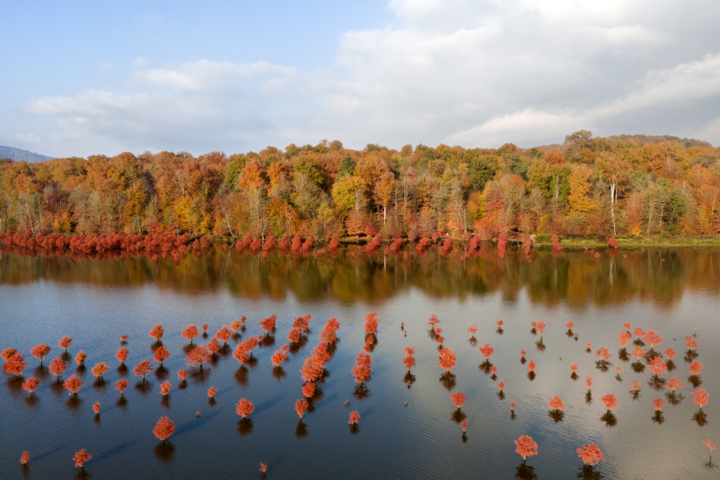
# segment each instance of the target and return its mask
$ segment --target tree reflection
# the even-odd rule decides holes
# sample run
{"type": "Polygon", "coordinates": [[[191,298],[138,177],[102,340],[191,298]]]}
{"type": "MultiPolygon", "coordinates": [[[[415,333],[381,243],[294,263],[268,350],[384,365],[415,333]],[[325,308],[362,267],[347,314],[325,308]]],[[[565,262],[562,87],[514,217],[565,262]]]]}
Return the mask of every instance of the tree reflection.
{"type": "Polygon", "coordinates": [[[242,437],[251,434],[254,427],[254,424],[251,418],[247,417],[242,419],[238,423],[238,431],[242,437]]]}
{"type": "Polygon", "coordinates": [[[295,437],[299,439],[306,438],[308,435],[308,431],[307,426],[302,422],[304,421],[300,420],[297,425],[295,431],[295,437]]]}
{"type": "Polygon", "coordinates": [[[535,472],[533,466],[528,465],[523,461],[516,469],[516,473],[513,477],[519,480],[537,480],[538,476],[535,472]]]}
{"type": "Polygon", "coordinates": [[[154,448],[154,453],[157,459],[166,464],[170,463],[174,460],[176,451],[175,447],[171,442],[166,440],[158,444],[154,448]]]}
{"type": "Polygon", "coordinates": [[[604,478],[604,475],[601,474],[601,472],[597,471],[595,465],[590,465],[584,464],[579,470],[577,477],[578,479],[587,480],[600,480],[604,478]]]}

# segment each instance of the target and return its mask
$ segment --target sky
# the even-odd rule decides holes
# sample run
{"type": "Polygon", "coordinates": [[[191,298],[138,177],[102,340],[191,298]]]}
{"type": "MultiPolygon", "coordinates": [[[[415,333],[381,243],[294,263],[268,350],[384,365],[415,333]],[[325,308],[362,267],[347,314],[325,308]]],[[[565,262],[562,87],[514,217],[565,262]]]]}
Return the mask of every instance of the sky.
{"type": "Polygon", "coordinates": [[[720,2],[716,0],[482,0],[298,1],[158,2],[127,0],[123,2],[5,2],[0,8],[0,45],[0,144],[56,157],[170,151],[235,153],[338,140],[347,148],[360,149],[371,143],[398,149],[407,144],[496,148],[508,142],[524,147],[563,142],[565,136],[583,128],[598,136],[618,134],[674,135],[720,143],[720,2]]]}

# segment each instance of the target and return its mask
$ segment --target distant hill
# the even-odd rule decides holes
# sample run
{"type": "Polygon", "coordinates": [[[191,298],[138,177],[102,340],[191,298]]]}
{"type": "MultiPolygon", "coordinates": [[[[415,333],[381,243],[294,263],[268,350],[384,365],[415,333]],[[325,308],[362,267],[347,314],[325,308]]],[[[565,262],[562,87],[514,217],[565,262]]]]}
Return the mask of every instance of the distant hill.
{"type": "Polygon", "coordinates": [[[50,160],[54,157],[51,157],[35,153],[25,150],[4,146],[0,146],[0,159],[4,158],[8,158],[14,161],[19,161],[24,160],[28,162],[38,162],[50,160]]]}

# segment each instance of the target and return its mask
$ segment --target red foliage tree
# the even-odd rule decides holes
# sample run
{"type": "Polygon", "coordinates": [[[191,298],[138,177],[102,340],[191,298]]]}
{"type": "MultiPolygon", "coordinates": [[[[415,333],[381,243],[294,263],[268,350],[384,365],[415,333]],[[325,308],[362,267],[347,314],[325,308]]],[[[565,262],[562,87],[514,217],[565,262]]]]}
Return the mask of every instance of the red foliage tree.
{"type": "Polygon", "coordinates": [[[691,395],[694,397],[693,402],[701,408],[708,403],[709,394],[704,389],[700,389],[695,392],[691,392],[691,395]]]}
{"type": "Polygon", "coordinates": [[[22,375],[27,367],[25,360],[23,355],[18,352],[13,352],[9,357],[6,362],[3,366],[3,370],[7,373],[13,375],[17,377],[22,375]]]}
{"type": "Polygon", "coordinates": [[[118,380],[115,384],[115,388],[121,393],[121,396],[124,395],[124,391],[128,388],[128,383],[127,379],[123,378],[118,380]]]}
{"type": "Polygon", "coordinates": [[[48,355],[50,351],[50,347],[44,344],[39,344],[30,350],[31,355],[39,359],[41,366],[44,358],[48,355]]]}
{"type": "Polygon", "coordinates": [[[617,397],[613,394],[606,394],[601,398],[601,402],[604,404],[608,411],[609,411],[615,408],[618,402],[618,401],[617,397]]]}
{"type": "Polygon", "coordinates": [[[27,465],[30,459],[30,453],[27,451],[23,451],[21,455],[20,462],[23,465],[27,465]]]}
{"type": "Polygon", "coordinates": [[[494,348],[489,345],[490,344],[485,344],[484,347],[479,348],[481,355],[487,359],[494,353],[494,348]]]}
{"type": "Polygon", "coordinates": [[[116,358],[121,362],[121,366],[124,362],[127,358],[129,354],[129,350],[125,347],[121,347],[116,354],[116,358]]]}
{"type": "Polygon", "coordinates": [[[278,367],[289,358],[286,352],[281,349],[279,349],[272,355],[271,360],[272,364],[276,367],[278,367]]]}
{"type": "Polygon", "coordinates": [[[654,398],[656,399],[652,399],[652,402],[656,411],[661,411],[665,403],[661,398],[654,398]]]}
{"type": "Polygon", "coordinates": [[[215,336],[217,340],[222,341],[224,345],[227,345],[227,341],[232,337],[232,331],[225,325],[218,330],[218,331],[215,336]]]}
{"type": "Polygon", "coordinates": [[[468,331],[474,338],[475,332],[476,334],[478,330],[478,326],[473,324],[468,327],[468,331]]]}
{"type": "Polygon", "coordinates": [[[525,462],[526,457],[530,456],[537,455],[538,451],[538,447],[537,443],[533,441],[532,437],[525,435],[514,441],[516,445],[516,453],[520,454],[525,462]]]}
{"type": "Polygon", "coordinates": [[[466,403],[467,399],[464,393],[463,393],[459,391],[454,394],[450,395],[450,398],[454,405],[459,409],[466,403]]]}
{"type": "Polygon", "coordinates": [[[185,382],[187,378],[187,371],[183,369],[177,372],[178,379],[183,382],[185,382]]]}
{"type": "Polygon", "coordinates": [[[667,366],[659,355],[648,362],[647,368],[657,376],[662,376],[668,371],[667,366]]]}
{"type": "Polygon", "coordinates": [[[62,358],[58,356],[50,362],[49,371],[51,374],[56,376],[59,382],[59,376],[64,372],[66,368],[66,364],[62,358]]]}
{"type": "Polygon", "coordinates": [[[241,319],[237,319],[232,322],[230,327],[233,332],[235,334],[245,326],[246,318],[244,315],[241,319]]]}
{"type": "Polygon", "coordinates": [[[308,409],[309,404],[308,404],[307,400],[303,399],[301,399],[296,401],[295,406],[295,410],[299,416],[301,420],[305,411],[308,409]]]}
{"type": "Polygon", "coordinates": [[[73,375],[65,381],[63,385],[65,389],[71,392],[71,396],[77,394],[79,390],[84,384],[84,383],[77,375],[73,375]]]}
{"type": "Polygon", "coordinates": [[[96,415],[100,413],[100,402],[98,401],[96,401],[94,405],[93,403],[93,410],[96,415]]]}
{"type": "Polygon", "coordinates": [[[439,350],[439,365],[447,372],[451,372],[456,364],[456,357],[451,349],[447,347],[444,347],[439,350]]]}
{"type": "Polygon", "coordinates": [[[530,372],[534,372],[536,367],[535,361],[531,360],[527,362],[527,367],[529,371],[530,372]]]}
{"type": "Polygon", "coordinates": [[[550,408],[550,409],[558,411],[563,410],[565,409],[564,403],[558,396],[554,396],[549,400],[548,404],[550,408]]]}
{"type": "Polygon", "coordinates": [[[72,340],[72,338],[68,336],[63,336],[58,345],[67,353],[67,349],[71,346],[72,340]]]}
{"type": "Polygon", "coordinates": [[[82,350],[81,349],[75,357],[75,360],[78,365],[83,365],[87,357],[87,354],[82,350]]]}
{"type": "Polygon", "coordinates": [[[302,380],[305,382],[314,382],[322,376],[324,372],[324,367],[320,359],[316,357],[308,357],[305,361],[303,366],[300,371],[302,380]]]}
{"type": "Polygon", "coordinates": [[[154,338],[158,341],[162,338],[164,334],[164,330],[162,326],[163,325],[157,324],[150,330],[149,335],[154,338]]]}
{"type": "Polygon", "coordinates": [[[153,429],[152,433],[159,439],[164,442],[174,433],[175,429],[174,423],[167,417],[161,417],[153,429]]]}
{"type": "Polygon", "coordinates": [[[145,380],[145,376],[153,370],[154,368],[147,359],[145,359],[134,367],[133,371],[136,376],[141,376],[143,379],[143,383],[145,380]]]}
{"type": "Polygon", "coordinates": [[[239,415],[244,419],[249,415],[254,412],[254,408],[253,403],[243,397],[236,406],[236,411],[238,415],[239,415]]]}
{"type": "Polygon", "coordinates": [[[365,326],[365,334],[372,334],[376,333],[378,325],[378,321],[376,312],[371,312],[366,316],[365,321],[366,319],[365,326]]]}
{"type": "Polygon", "coordinates": [[[91,370],[92,374],[100,379],[102,379],[103,375],[109,371],[109,368],[106,362],[98,362],[91,370]]]}
{"type": "Polygon", "coordinates": [[[668,380],[667,381],[665,386],[673,392],[677,389],[685,387],[685,385],[676,375],[668,380]]]}
{"type": "Polygon", "coordinates": [[[272,314],[271,316],[264,319],[260,322],[260,325],[263,331],[267,332],[265,333],[270,333],[275,331],[276,319],[277,318],[275,314],[272,314]]]}
{"type": "Polygon", "coordinates": [[[191,345],[193,343],[193,339],[198,337],[200,334],[196,326],[195,325],[191,325],[182,330],[181,337],[190,340],[191,345]]]}
{"type": "Polygon", "coordinates": [[[35,378],[34,377],[30,377],[23,382],[22,387],[23,389],[27,391],[31,394],[34,394],[36,389],[39,385],[39,381],[35,378]]]}
{"type": "Polygon", "coordinates": [[[355,382],[362,384],[369,380],[372,374],[372,369],[370,368],[374,363],[371,358],[371,356],[368,352],[362,351],[356,358],[356,363],[355,367],[351,371],[355,378],[355,382]]]}
{"type": "Polygon", "coordinates": [[[599,447],[595,443],[590,445],[583,445],[583,447],[577,449],[578,456],[581,458],[584,463],[591,466],[596,465],[601,461],[605,460],[603,455],[599,447]]]}
{"type": "Polygon", "coordinates": [[[155,349],[153,357],[155,362],[159,363],[161,368],[162,368],[163,364],[164,361],[168,359],[170,354],[166,347],[162,346],[160,346],[156,349],[155,349]]]}
{"type": "Polygon", "coordinates": [[[73,458],[75,467],[83,469],[85,464],[92,459],[92,454],[88,453],[85,449],[81,449],[80,451],[76,452],[73,458]]]}
{"type": "Polygon", "coordinates": [[[186,354],[186,364],[191,367],[194,366],[199,365],[201,372],[203,368],[203,363],[207,362],[211,360],[211,356],[209,351],[205,346],[199,345],[186,354]]]}
{"type": "Polygon", "coordinates": [[[691,375],[696,376],[702,373],[703,367],[703,366],[699,361],[695,360],[690,364],[688,365],[688,369],[691,375]]]}
{"type": "Polygon", "coordinates": [[[302,388],[302,392],[303,396],[307,398],[311,398],[315,393],[316,389],[316,385],[312,382],[309,382],[304,384],[302,388]]]}
{"type": "Polygon", "coordinates": [[[164,396],[169,394],[171,390],[171,385],[169,381],[165,381],[160,385],[161,389],[161,395],[163,395],[164,396]]]}
{"type": "Polygon", "coordinates": [[[352,411],[349,416],[349,420],[348,424],[351,425],[357,425],[359,421],[361,418],[358,412],[356,411],[352,411]]]}
{"type": "Polygon", "coordinates": [[[208,396],[210,399],[214,399],[215,394],[217,393],[217,389],[213,387],[210,387],[207,392],[208,396]]]}

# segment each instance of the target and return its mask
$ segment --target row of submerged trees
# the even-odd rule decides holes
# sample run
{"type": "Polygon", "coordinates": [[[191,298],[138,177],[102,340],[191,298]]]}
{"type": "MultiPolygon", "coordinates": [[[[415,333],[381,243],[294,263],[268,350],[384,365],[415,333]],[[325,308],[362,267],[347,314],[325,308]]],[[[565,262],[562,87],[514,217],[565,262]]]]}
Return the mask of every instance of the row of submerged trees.
{"type": "MultiPolygon", "coordinates": [[[[637,327],[633,331],[631,323],[625,323],[618,337],[619,349],[617,356],[620,361],[629,362],[632,355],[635,359],[631,370],[639,374],[647,370],[654,374],[647,383],[654,391],[669,390],[665,396],[671,405],[677,405],[685,398],[678,392],[686,386],[676,375],[667,380],[664,375],[677,368],[674,362],[677,352],[670,347],[660,351],[664,340],[658,332],[637,327]]],[[[295,434],[301,437],[308,434],[302,419],[305,411],[312,410],[314,400],[320,396],[319,386],[327,373],[326,365],[336,350],[340,325],[336,318],[330,318],[318,335],[318,343],[299,371],[302,380],[301,397],[294,405],[300,420],[295,434]]],[[[232,337],[239,341],[245,329],[246,317],[242,318],[220,328],[206,345],[194,344],[195,338],[207,337],[208,323],[198,327],[191,325],[182,330],[181,336],[190,342],[183,349],[187,366],[203,370],[203,363],[211,362],[218,352],[230,353],[228,342],[232,337]]],[[[365,317],[363,347],[351,372],[357,385],[353,393],[359,400],[369,396],[368,382],[372,379],[372,353],[378,342],[378,317],[374,311],[365,317]]],[[[445,342],[439,319],[433,314],[428,321],[430,338],[437,344],[438,364],[444,372],[439,382],[449,391],[456,390],[456,379],[453,373],[458,358],[445,342]]],[[[308,341],[311,315],[295,318],[287,337],[288,343],[282,346],[272,355],[273,375],[280,377],[283,363],[288,360],[288,352],[308,341]]],[[[253,361],[253,351],[256,346],[275,343],[265,341],[275,337],[277,316],[272,315],[259,322],[265,336],[248,336],[237,344],[232,355],[244,370],[244,363],[253,361]]],[[[61,382],[60,376],[64,373],[73,339],[64,335],[57,344],[64,352],[48,364],[48,371],[56,377],[55,382],[70,392],[71,400],[76,398],[84,383],[76,374],[61,382]]],[[[12,348],[5,348],[0,356],[4,361],[3,370],[14,377],[32,397],[40,383],[35,377],[23,378],[27,363],[22,353],[12,348]]],[[[699,345],[694,334],[685,336],[686,351],[684,357],[690,376],[688,380],[696,390],[702,383],[703,365],[697,360],[699,345]]],[[[598,446],[593,444],[578,448],[577,453],[584,463],[579,478],[603,478],[593,467],[604,458],[598,446]]],[[[496,383],[498,398],[503,401],[506,384],[498,378],[498,368],[490,361],[496,349],[487,343],[478,349],[484,360],[479,369],[496,383]]],[[[515,442],[517,451],[523,458],[523,463],[518,469],[519,478],[535,478],[533,468],[525,463],[526,456],[537,455],[537,444],[528,436],[522,436],[515,442]]],[[[158,323],[148,333],[155,341],[153,359],[163,370],[163,363],[171,354],[162,343],[164,328],[158,323]]],[[[240,418],[239,427],[241,433],[252,431],[253,402],[242,397],[235,407],[240,418]]],[[[457,408],[450,418],[462,426],[464,443],[468,424],[462,408],[468,400],[465,394],[458,389],[449,398],[457,408]]],[[[607,412],[600,419],[610,427],[616,426],[617,419],[612,411],[618,406],[618,396],[609,392],[600,399],[607,412]]],[[[703,407],[708,403],[709,393],[700,388],[692,393],[693,402],[701,408],[692,418],[700,427],[708,423],[703,407]]],[[[161,417],[151,432],[165,444],[176,429],[169,417],[161,417]]],[[[412,372],[416,362],[414,346],[407,346],[403,363],[407,372],[403,380],[409,389],[416,380],[412,372]]],[[[564,420],[565,402],[557,395],[548,400],[548,415],[556,424],[564,420]]],[[[602,346],[595,351],[595,368],[606,373],[612,365],[613,356],[608,347],[602,346]]],[[[541,337],[535,344],[539,353],[544,352],[543,334],[548,326],[544,321],[532,321],[530,333],[541,337]]],[[[29,353],[39,360],[41,370],[52,349],[47,344],[37,344],[29,353]]],[[[133,373],[145,383],[145,376],[155,368],[146,358],[133,368],[133,373]]],[[[652,420],[660,425],[664,422],[662,410],[666,401],[656,397],[652,402],[655,413],[652,420]]],[[[527,351],[523,349],[520,353],[520,362],[527,365],[529,381],[535,380],[536,362],[526,359],[527,351]]],[[[127,336],[123,335],[116,356],[122,368],[128,357],[127,336]]],[[[100,383],[109,369],[107,362],[99,362],[90,370],[100,383]]],[[[351,411],[348,422],[351,433],[358,433],[360,417],[358,411],[351,411]]],[[[79,469],[91,458],[91,454],[81,449],[74,459],[79,469]]],[[[566,323],[566,336],[576,341],[580,338],[573,321],[566,323]]],[[[587,374],[585,401],[592,404],[592,376],[587,374]]],[[[638,381],[633,381],[629,392],[633,400],[638,400],[641,388],[638,381]]],[[[84,367],[88,357],[81,349],[74,358],[79,369],[84,367]]],[[[122,377],[115,385],[122,399],[129,382],[122,377]]],[[[477,346],[477,325],[469,325],[471,346],[477,346]]],[[[165,399],[173,386],[167,381],[160,385],[160,393],[165,399]]],[[[178,370],[179,387],[185,386],[188,370],[178,370]]],[[[578,364],[571,363],[572,380],[578,380],[578,364]]],[[[496,334],[503,335],[505,322],[498,319],[496,334]]],[[[211,387],[207,393],[212,404],[218,389],[211,387]]],[[[26,465],[31,457],[27,451],[21,455],[21,463],[26,465]]],[[[100,414],[100,401],[92,406],[97,419],[100,414]]],[[[511,419],[515,419],[516,401],[511,401],[511,419]]],[[[703,442],[712,451],[718,447],[708,439],[703,442]]],[[[623,368],[618,364],[615,369],[618,382],[623,368]]],[[[585,351],[592,353],[592,342],[586,342],[585,351]]],[[[706,466],[714,468],[711,458],[706,466]]]]}
{"type": "Polygon", "coordinates": [[[705,142],[667,137],[626,136],[595,139],[587,130],[568,135],[564,144],[524,149],[508,143],[497,149],[470,149],[440,145],[436,148],[407,145],[398,151],[370,144],[365,150],[348,150],[338,141],[299,148],[292,144],[282,151],[274,147],[232,156],[214,152],[196,158],[189,154],[170,152],[67,158],[35,163],[0,160],[0,231],[47,233],[113,234],[182,233],[242,238],[247,235],[264,240],[269,235],[326,238],[380,233],[385,239],[429,237],[446,231],[458,237],[476,232],[483,240],[514,232],[592,235],[638,235],[711,236],[720,230],[720,150],[705,142]]]}

